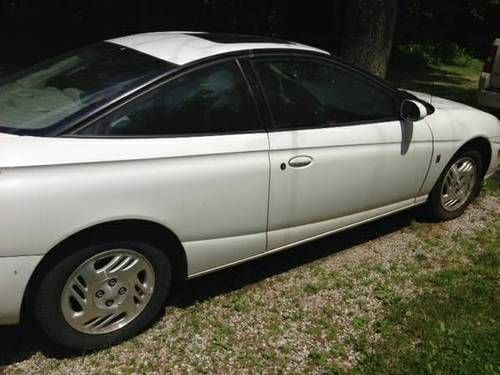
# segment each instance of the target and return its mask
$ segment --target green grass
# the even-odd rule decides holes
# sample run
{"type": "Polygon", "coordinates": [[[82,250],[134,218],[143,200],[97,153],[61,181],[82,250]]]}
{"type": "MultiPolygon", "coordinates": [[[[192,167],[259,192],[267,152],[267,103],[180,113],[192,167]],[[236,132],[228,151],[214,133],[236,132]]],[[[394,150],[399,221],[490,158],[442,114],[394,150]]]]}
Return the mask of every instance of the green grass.
{"type": "Polygon", "coordinates": [[[383,322],[383,339],[373,347],[365,347],[364,360],[354,372],[368,373],[427,374],[500,374],[500,221],[494,226],[470,239],[465,238],[461,243],[462,249],[468,254],[470,262],[459,266],[447,268],[436,274],[424,276],[415,280],[425,292],[421,295],[408,303],[390,305],[389,311],[383,322]]]}
{"type": "Polygon", "coordinates": [[[500,197],[500,173],[496,173],[495,175],[485,181],[485,188],[488,193],[494,196],[499,197],[500,197]]]}

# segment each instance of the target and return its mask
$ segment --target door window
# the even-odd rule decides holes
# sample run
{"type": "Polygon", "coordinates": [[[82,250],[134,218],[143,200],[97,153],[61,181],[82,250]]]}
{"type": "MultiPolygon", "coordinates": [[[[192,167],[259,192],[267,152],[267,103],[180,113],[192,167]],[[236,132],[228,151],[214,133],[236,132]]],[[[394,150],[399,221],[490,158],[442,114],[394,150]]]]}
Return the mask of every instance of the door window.
{"type": "Polygon", "coordinates": [[[241,74],[235,62],[231,61],[203,68],[181,76],[142,96],[102,119],[81,130],[79,134],[86,135],[109,136],[160,136],[241,132],[259,130],[259,125],[254,104],[251,99],[248,87],[241,74]]]}
{"type": "Polygon", "coordinates": [[[398,113],[395,97],[388,90],[356,72],[325,61],[303,58],[271,59],[256,60],[252,63],[271,109],[275,124],[279,128],[296,128],[340,125],[344,124],[387,120],[396,118],[398,113]]]}

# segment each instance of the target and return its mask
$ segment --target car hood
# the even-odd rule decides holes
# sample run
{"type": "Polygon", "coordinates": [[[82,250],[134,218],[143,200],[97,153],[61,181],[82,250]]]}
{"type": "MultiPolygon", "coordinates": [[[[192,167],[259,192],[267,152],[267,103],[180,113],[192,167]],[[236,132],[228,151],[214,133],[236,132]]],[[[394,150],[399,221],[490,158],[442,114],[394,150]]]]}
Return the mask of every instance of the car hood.
{"type": "Polygon", "coordinates": [[[494,116],[488,113],[462,103],[457,102],[425,93],[411,91],[405,90],[420,99],[432,104],[437,111],[433,114],[425,118],[425,122],[429,125],[433,133],[433,137],[435,141],[465,141],[477,137],[492,138],[500,136],[500,121],[494,116]]]}
{"type": "Polygon", "coordinates": [[[465,104],[454,101],[433,95],[428,93],[424,93],[415,91],[404,90],[414,95],[418,98],[432,104],[435,108],[440,109],[463,109],[478,110],[465,104]]]}

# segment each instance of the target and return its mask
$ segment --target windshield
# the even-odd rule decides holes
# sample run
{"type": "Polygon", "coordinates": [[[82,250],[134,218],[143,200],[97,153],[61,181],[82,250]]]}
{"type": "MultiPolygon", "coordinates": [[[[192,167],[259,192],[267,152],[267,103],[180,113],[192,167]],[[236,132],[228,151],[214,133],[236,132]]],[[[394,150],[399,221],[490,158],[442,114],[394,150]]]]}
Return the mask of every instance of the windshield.
{"type": "Polygon", "coordinates": [[[66,54],[36,65],[15,75],[8,76],[0,80],[0,132],[27,135],[44,135],[72,120],[99,107],[136,86],[172,69],[175,65],[131,49],[108,42],[102,42],[66,54]]]}

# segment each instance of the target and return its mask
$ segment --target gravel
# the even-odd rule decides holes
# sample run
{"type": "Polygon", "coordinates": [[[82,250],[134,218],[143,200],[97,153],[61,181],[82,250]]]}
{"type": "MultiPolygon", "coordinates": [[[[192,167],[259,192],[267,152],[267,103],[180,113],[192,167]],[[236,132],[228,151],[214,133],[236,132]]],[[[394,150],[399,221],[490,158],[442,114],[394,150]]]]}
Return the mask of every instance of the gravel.
{"type": "Polygon", "coordinates": [[[409,300],[422,292],[412,281],[415,274],[436,272],[450,262],[466,260],[460,253],[457,239],[485,229],[500,215],[500,198],[482,196],[458,219],[444,223],[432,224],[415,221],[415,211],[409,211],[231,269],[179,284],[166,307],[166,313],[147,331],[135,338],[113,348],[81,356],[73,356],[52,346],[34,327],[0,328],[0,367],[0,374],[21,373],[111,373],[321,373],[328,368],[348,370],[358,363],[360,353],[357,347],[360,337],[371,343],[381,339],[376,324],[384,316],[387,300],[394,298],[409,300]]]}

